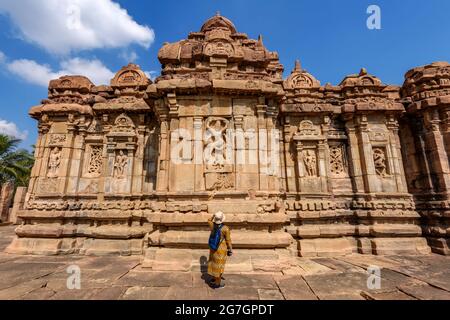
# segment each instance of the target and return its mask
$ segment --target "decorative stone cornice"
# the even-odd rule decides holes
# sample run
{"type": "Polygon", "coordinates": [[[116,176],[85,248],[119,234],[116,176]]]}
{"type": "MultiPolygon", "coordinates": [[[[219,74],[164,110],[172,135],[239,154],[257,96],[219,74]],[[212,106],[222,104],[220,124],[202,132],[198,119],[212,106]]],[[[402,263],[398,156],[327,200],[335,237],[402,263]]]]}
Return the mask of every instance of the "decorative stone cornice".
{"type": "Polygon", "coordinates": [[[406,73],[404,82],[401,93],[406,105],[408,112],[413,112],[431,107],[440,106],[446,106],[450,105],[450,64],[446,62],[433,62],[435,63],[412,69],[406,73]]]}

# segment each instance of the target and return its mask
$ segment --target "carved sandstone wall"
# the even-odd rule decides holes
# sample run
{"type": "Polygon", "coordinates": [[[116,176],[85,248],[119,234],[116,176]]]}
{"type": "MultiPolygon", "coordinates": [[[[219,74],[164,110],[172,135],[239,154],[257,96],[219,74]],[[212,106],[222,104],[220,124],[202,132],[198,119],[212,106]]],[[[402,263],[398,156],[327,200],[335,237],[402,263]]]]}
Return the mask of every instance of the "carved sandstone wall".
{"type": "Polygon", "coordinates": [[[8,252],[42,254],[145,254],[150,257],[161,248],[206,248],[208,233],[206,220],[214,211],[223,210],[233,231],[234,246],[239,249],[276,249],[303,256],[348,254],[356,252],[370,254],[449,252],[449,145],[450,65],[439,63],[409,71],[403,88],[386,85],[363,69],[359,74],[347,76],[339,86],[323,85],[297,63],[290,76],[284,81],[277,53],[268,51],[260,38],[254,41],[238,31],[228,19],[218,15],[205,22],[200,31],[189,34],[187,39],[162,46],[158,57],[162,65],[161,75],[153,84],[136,65],[131,64],[121,69],[108,86],[96,86],[83,76],[67,76],[50,82],[48,99],[30,110],[30,115],[39,122],[39,136],[36,146],[36,158],[24,208],[18,213],[22,223],[16,230],[17,236],[8,248],[8,252]]]}

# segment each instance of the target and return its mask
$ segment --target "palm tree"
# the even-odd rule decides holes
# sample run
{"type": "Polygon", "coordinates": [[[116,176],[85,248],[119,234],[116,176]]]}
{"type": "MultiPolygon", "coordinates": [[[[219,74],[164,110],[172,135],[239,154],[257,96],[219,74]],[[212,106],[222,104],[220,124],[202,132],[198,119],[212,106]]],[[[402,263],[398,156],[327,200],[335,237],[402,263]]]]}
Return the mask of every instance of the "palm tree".
{"type": "Polygon", "coordinates": [[[11,181],[20,186],[26,186],[28,183],[30,174],[34,161],[33,156],[26,150],[17,148],[21,140],[2,134],[0,134],[0,186],[7,182],[11,181]]]}

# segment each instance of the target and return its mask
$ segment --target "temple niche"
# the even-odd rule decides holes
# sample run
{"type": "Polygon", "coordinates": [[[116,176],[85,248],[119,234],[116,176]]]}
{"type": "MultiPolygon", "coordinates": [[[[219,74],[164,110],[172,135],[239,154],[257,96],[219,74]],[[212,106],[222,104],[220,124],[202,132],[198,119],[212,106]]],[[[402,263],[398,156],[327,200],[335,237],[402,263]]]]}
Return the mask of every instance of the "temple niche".
{"type": "Polygon", "coordinates": [[[403,87],[387,85],[364,69],[343,79],[339,85],[322,84],[297,61],[290,75],[284,79],[278,53],[267,50],[261,37],[253,39],[238,31],[230,20],[217,14],[205,22],[199,31],[190,33],[185,40],[164,44],[157,55],[162,67],[160,76],[152,82],[137,65],[130,64],[122,68],[108,85],[95,85],[84,76],[65,76],[50,82],[48,98],[29,112],[38,122],[39,137],[36,146],[35,162],[24,208],[18,213],[22,223],[16,230],[17,235],[7,250],[14,253],[29,254],[143,255],[145,266],[158,270],[167,269],[166,259],[176,257],[180,263],[169,268],[190,269],[189,262],[205,253],[209,233],[206,221],[217,210],[224,211],[233,233],[233,243],[237,253],[251,260],[254,270],[278,270],[290,268],[289,259],[296,256],[327,256],[353,254],[437,253],[449,254],[449,144],[450,65],[440,62],[408,71],[403,87]],[[252,255],[261,251],[274,257],[272,266],[264,265],[252,255]]]}

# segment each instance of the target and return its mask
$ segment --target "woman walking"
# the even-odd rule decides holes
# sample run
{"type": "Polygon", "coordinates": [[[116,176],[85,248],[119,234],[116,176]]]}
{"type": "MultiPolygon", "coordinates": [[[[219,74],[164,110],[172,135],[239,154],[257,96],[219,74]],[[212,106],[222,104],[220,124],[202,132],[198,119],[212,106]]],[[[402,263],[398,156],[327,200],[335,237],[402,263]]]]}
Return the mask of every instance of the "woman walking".
{"type": "Polygon", "coordinates": [[[223,213],[219,211],[214,214],[208,221],[209,226],[211,230],[211,233],[209,241],[210,253],[208,264],[208,274],[214,278],[210,285],[214,288],[222,288],[225,286],[221,282],[225,267],[227,256],[232,256],[232,246],[229,227],[223,224],[225,217],[223,213]]]}

